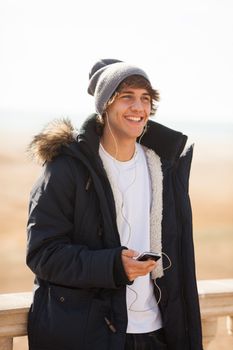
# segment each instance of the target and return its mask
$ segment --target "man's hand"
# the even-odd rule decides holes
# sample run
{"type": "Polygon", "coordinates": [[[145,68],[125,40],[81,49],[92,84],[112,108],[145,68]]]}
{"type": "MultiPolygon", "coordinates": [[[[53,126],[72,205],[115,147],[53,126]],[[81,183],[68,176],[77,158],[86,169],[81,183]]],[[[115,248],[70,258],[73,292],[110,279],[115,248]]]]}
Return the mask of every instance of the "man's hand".
{"type": "Polygon", "coordinates": [[[138,261],[132,258],[139,255],[139,253],[135,251],[130,249],[128,250],[124,249],[123,251],[122,249],[122,262],[127,276],[130,281],[132,281],[136,278],[140,276],[144,276],[145,275],[152,271],[156,265],[156,262],[152,260],[144,261],[138,261]]]}

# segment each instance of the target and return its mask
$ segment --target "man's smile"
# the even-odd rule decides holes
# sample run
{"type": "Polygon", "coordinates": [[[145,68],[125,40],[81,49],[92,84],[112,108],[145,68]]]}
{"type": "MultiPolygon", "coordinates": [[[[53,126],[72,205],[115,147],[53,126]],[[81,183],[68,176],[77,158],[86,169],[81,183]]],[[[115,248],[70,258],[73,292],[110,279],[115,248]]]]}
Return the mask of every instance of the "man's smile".
{"type": "Polygon", "coordinates": [[[126,120],[138,123],[143,121],[144,117],[129,116],[125,116],[125,118],[126,120]]]}

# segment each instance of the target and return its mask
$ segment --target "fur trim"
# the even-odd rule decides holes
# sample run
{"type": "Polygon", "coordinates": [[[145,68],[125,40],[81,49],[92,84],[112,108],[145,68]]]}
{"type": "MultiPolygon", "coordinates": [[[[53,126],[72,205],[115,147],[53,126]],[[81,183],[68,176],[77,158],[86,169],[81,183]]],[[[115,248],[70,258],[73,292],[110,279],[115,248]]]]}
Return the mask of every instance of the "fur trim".
{"type": "Polygon", "coordinates": [[[56,119],[47,125],[42,131],[42,132],[35,136],[32,141],[29,145],[28,150],[29,156],[33,159],[35,159],[38,163],[43,164],[50,161],[59,154],[61,147],[70,143],[74,140],[74,133],[75,131],[69,119],[56,119]]]}

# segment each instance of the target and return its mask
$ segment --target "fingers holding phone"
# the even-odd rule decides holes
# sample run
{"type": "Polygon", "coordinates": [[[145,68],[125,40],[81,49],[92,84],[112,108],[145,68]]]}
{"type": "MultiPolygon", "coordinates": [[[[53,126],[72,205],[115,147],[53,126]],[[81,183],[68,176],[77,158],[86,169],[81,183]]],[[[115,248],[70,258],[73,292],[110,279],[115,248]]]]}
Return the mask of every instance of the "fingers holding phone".
{"type": "Polygon", "coordinates": [[[129,280],[132,281],[136,278],[140,276],[143,276],[149,273],[153,270],[156,265],[156,263],[155,258],[153,261],[148,255],[147,257],[143,255],[143,257],[133,250],[128,249],[130,250],[122,250],[122,261],[124,268],[129,280]],[[141,259],[137,259],[137,258],[137,257],[141,259]]]}
{"type": "Polygon", "coordinates": [[[161,255],[156,253],[150,252],[145,252],[141,253],[140,255],[138,255],[136,259],[139,261],[145,261],[152,260],[156,261],[160,259],[161,257],[161,255]]]}

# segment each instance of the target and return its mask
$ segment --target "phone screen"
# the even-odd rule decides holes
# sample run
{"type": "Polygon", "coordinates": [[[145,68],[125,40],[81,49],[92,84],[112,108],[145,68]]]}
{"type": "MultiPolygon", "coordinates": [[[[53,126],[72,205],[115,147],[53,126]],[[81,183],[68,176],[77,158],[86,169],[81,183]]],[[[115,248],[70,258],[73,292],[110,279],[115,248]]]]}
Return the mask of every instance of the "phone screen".
{"type": "Polygon", "coordinates": [[[160,255],[155,253],[149,252],[145,252],[141,254],[137,257],[137,259],[135,260],[142,261],[152,260],[156,261],[160,259],[161,257],[160,255]]]}

